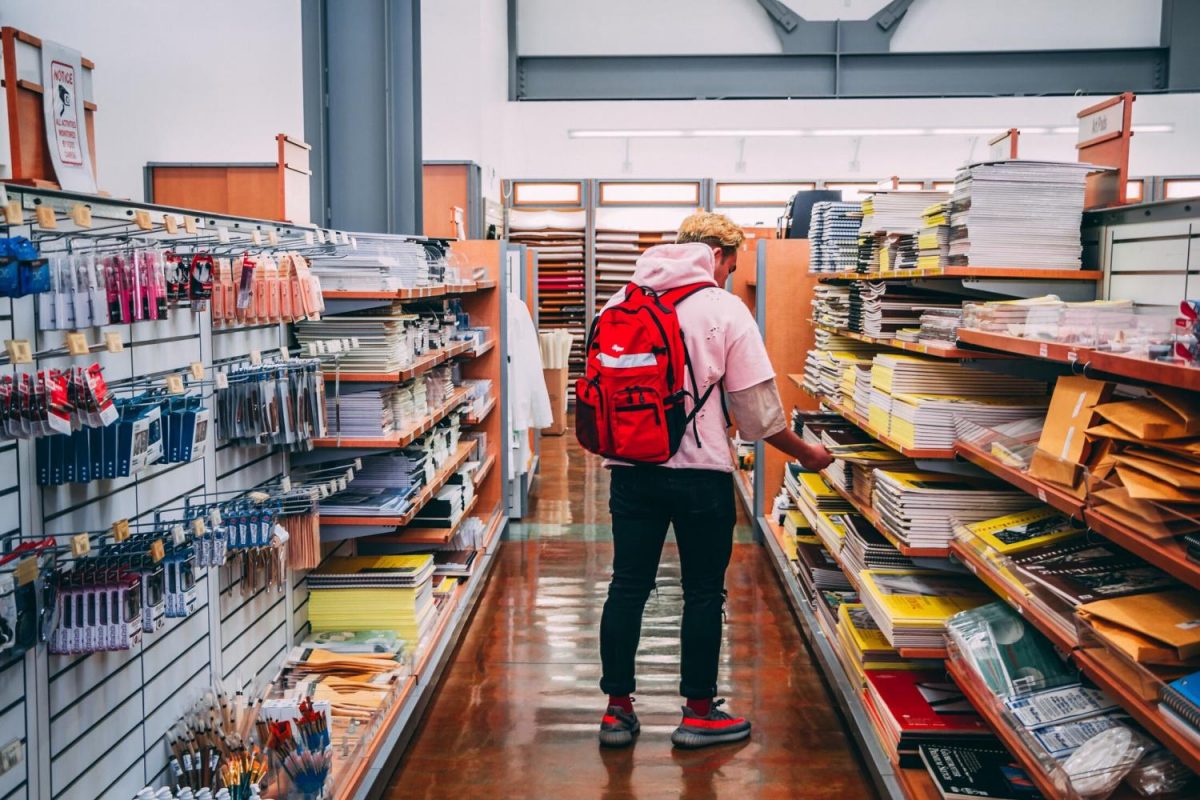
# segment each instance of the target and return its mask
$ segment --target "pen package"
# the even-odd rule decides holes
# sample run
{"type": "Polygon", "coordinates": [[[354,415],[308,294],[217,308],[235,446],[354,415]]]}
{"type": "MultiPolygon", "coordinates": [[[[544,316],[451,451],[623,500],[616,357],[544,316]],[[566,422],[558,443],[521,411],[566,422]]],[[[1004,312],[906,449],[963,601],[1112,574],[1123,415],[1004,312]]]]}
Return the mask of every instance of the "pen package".
{"type": "Polygon", "coordinates": [[[164,596],[165,616],[171,618],[187,617],[197,608],[197,591],[195,581],[195,566],[191,550],[184,552],[176,552],[168,556],[164,562],[165,572],[165,589],[164,596]]]}
{"type": "Polygon", "coordinates": [[[165,618],[165,570],[161,563],[156,565],[149,565],[140,572],[141,602],[141,624],[143,633],[154,633],[163,627],[165,618]]]}

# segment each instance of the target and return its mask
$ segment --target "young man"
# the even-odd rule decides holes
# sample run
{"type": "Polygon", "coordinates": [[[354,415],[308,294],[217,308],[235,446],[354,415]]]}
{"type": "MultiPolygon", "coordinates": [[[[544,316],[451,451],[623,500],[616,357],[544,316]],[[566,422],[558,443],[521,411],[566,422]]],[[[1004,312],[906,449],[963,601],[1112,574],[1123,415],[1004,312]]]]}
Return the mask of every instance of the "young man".
{"type": "MultiPolygon", "coordinates": [[[[681,636],[681,694],[686,700],[682,720],[671,739],[677,747],[691,748],[744,739],[750,735],[750,721],[721,711],[722,700],[715,700],[724,600],[724,575],[730,559],[735,518],[733,468],[721,392],[743,438],[764,440],[813,469],[823,468],[833,460],[824,448],[811,446],[790,430],[774,380],[774,373],[754,319],[742,301],[722,288],[736,266],[736,256],[745,234],[726,216],[699,212],[682,222],[676,244],[653,247],[638,260],[632,283],[659,291],[700,282],[712,284],[678,304],[676,312],[700,395],[717,385],[689,428],[678,451],[662,466],[611,463],[610,505],[614,546],[613,573],[601,621],[600,640],[603,675],[600,685],[609,698],[599,735],[601,745],[617,747],[631,744],[640,727],[629,696],[636,690],[634,670],[644,606],[653,587],[668,526],[673,524],[680,556],[684,602],[681,636]]],[[[609,307],[624,300],[623,289],[608,302],[609,307]]]]}

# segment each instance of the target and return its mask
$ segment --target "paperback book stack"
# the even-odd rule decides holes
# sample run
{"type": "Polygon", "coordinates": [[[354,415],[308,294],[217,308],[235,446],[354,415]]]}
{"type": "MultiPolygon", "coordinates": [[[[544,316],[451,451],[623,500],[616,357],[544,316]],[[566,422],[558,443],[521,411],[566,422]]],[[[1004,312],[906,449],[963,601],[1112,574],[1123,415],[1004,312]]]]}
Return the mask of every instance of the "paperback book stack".
{"type": "Polygon", "coordinates": [[[409,643],[424,642],[434,622],[432,584],[435,567],[432,555],[402,555],[398,556],[332,557],[307,575],[309,591],[308,617],[313,632],[390,630],[409,643]]]}
{"type": "Polygon", "coordinates": [[[835,328],[846,328],[849,322],[850,302],[850,289],[846,286],[837,285],[826,283],[819,283],[813,287],[812,311],[814,323],[835,328]]]}
{"type": "Polygon", "coordinates": [[[1097,167],[1080,163],[1008,160],[976,163],[965,167],[957,174],[951,198],[951,237],[949,257],[951,265],[1061,269],[1081,269],[1081,244],[1080,235],[1086,175],[1097,167]]]}
{"type": "Polygon", "coordinates": [[[925,345],[947,348],[955,347],[957,343],[957,331],[962,326],[963,312],[962,307],[938,307],[934,308],[922,308],[919,320],[919,327],[916,340],[925,345]]]}
{"type": "Polygon", "coordinates": [[[859,573],[862,601],[891,645],[898,648],[944,649],[944,623],[954,615],[989,602],[995,597],[973,577],[949,573],[904,569],[868,569],[859,573]]]}
{"type": "Polygon", "coordinates": [[[837,630],[837,650],[849,678],[860,687],[865,687],[867,670],[930,670],[939,668],[940,662],[928,659],[906,659],[887,641],[869,611],[860,603],[845,603],[840,606],[837,630]]]}
{"type": "Polygon", "coordinates": [[[966,420],[983,426],[992,427],[1044,413],[1049,401],[1048,396],[959,396],[924,394],[892,394],[889,435],[903,447],[923,449],[948,449],[953,447],[956,436],[956,423],[966,420]]]}
{"type": "Polygon", "coordinates": [[[815,597],[819,591],[851,591],[853,587],[837,562],[820,542],[800,541],[796,544],[796,559],[795,566],[797,574],[805,588],[809,597],[815,597]]]}
{"type": "Polygon", "coordinates": [[[858,244],[857,240],[862,218],[862,205],[856,202],[823,201],[814,204],[810,221],[809,235],[812,251],[810,262],[810,272],[822,272],[854,271],[857,260],[858,244]]]}
{"type": "Polygon", "coordinates": [[[859,329],[851,328],[872,337],[897,338],[901,331],[912,330],[914,338],[920,326],[921,315],[929,309],[960,310],[960,303],[947,296],[885,282],[868,282],[858,291],[862,305],[859,329]]]}
{"type": "Polygon", "coordinates": [[[419,315],[406,313],[397,304],[386,313],[363,315],[327,315],[320,319],[297,322],[294,329],[298,343],[307,348],[308,352],[320,358],[326,372],[339,371],[345,375],[394,372],[409,368],[420,354],[424,352],[424,323],[419,315]]]}
{"type": "Polygon", "coordinates": [[[840,554],[849,569],[857,574],[869,569],[915,569],[913,561],[899,552],[868,520],[856,513],[846,513],[837,516],[837,521],[841,523],[845,530],[844,546],[840,554]]]}
{"type": "Polygon", "coordinates": [[[932,204],[922,211],[922,224],[917,237],[918,254],[917,267],[921,269],[938,269],[948,265],[950,230],[949,204],[945,201],[932,204]]]}
{"type": "Polygon", "coordinates": [[[805,388],[811,393],[825,398],[838,405],[847,402],[851,395],[845,390],[853,388],[852,380],[847,380],[848,373],[856,366],[868,367],[872,362],[872,353],[868,351],[859,351],[857,347],[849,351],[835,351],[819,349],[810,350],[806,356],[805,375],[805,388]]]}
{"type": "Polygon", "coordinates": [[[872,506],[878,512],[881,523],[903,545],[914,548],[945,550],[954,536],[953,518],[965,523],[991,518],[999,514],[1024,510],[1036,504],[1029,495],[1006,484],[964,478],[944,473],[906,473],[876,470],[872,506]]]}
{"type": "Polygon", "coordinates": [[[862,221],[860,232],[864,234],[906,234],[913,237],[923,226],[923,211],[933,203],[944,202],[949,198],[946,192],[922,191],[877,191],[862,202],[862,221]]]}
{"type": "Polygon", "coordinates": [[[341,395],[330,395],[326,397],[326,414],[329,421],[328,432],[330,436],[352,438],[385,438],[394,435],[397,431],[392,410],[392,403],[396,388],[381,388],[341,395]]]}
{"type": "Polygon", "coordinates": [[[865,670],[867,691],[864,696],[868,713],[891,759],[905,769],[922,765],[919,749],[922,744],[992,742],[990,729],[955,684],[946,677],[944,670],[883,670],[865,670]]]}
{"type": "Polygon", "coordinates": [[[445,265],[445,246],[439,242],[422,242],[406,240],[395,236],[377,236],[369,234],[356,234],[356,244],[339,243],[310,258],[310,268],[326,290],[353,291],[390,291],[431,285],[442,281],[445,265]]]}

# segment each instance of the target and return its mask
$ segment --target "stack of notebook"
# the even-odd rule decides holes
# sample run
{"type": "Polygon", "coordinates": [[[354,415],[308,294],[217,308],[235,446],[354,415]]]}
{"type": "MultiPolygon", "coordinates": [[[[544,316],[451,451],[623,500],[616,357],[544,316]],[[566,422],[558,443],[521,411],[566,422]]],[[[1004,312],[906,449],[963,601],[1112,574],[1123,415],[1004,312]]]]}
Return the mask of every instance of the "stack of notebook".
{"type": "Polygon", "coordinates": [[[904,328],[919,329],[921,314],[928,309],[960,309],[960,303],[945,295],[909,288],[898,284],[883,282],[868,282],[859,290],[862,305],[860,327],[852,329],[870,336],[890,338],[904,328]]]}
{"type": "Polygon", "coordinates": [[[917,267],[923,269],[935,269],[944,267],[948,264],[950,230],[948,201],[933,203],[922,211],[922,224],[917,237],[918,254],[917,267]]]}
{"type": "Polygon", "coordinates": [[[892,760],[903,768],[921,767],[919,745],[934,743],[967,743],[979,741],[991,742],[991,731],[955,684],[947,679],[943,670],[866,670],[867,691],[865,697],[867,710],[892,760]]]}
{"type": "Polygon", "coordinates": [[[861,203],[863,216],[860,230],[861,234],[900,234],[915,235],[923,225],[923,212],[931,203],[947,201],[948,196],[946,192],[923,191],[877,191],[861,203]]]}
{"type": "Polygon", "coordinates": [[[1009,160],[977,163],[965,167],[957,174],[951,200],[951,223],[950,264],[957,265],[1062,269],[1081,269],[1081,249],[1080,235],[1086,175],[1097,167],[1078,163],[1009,160]]]}
{"type": "Polygon", "coordinates": [[[328,435],[332,437],[381,438],[393,435],[397,430],[393,413],[393,398],[396,388],[373,388],[365,391],[339,395],[327,395],[326,400],[326,414],[328,421],[328,435]]]}
{"type": "Polygon", "coordinates": [[[834,328],[845,328],[848,324],[849,318],[850,288],[828,283],[818,283],[813,289],[812,309],[814,322],[834,328]]]}
{"type": "Polygon", "coordinates": [[[1018,420],[1027,419],[1036,414],[1045,412],[1049,399],[1047,395],[1003,396],[960,396],[925,394],[902,394],[892,393],[890,406],[889,435],[903,447],[926,449],[948,449],[953,447],[956,437],[956,425],[965,420],[984,426],[991,427],[1018,420]]]}
{"type": "Polygon", "coordinates": [[[821,543],[801,541],[796,544],[797,555],[796,572],[808,591],[808,596],[813,597],[820,590],[849,591],[853,588],[849,580],[836,561],[821,543]]]}
{"type": "Polygon", "coordinates": [[[298,344],[309,347],[310,351],[321,358],[326,371],[331,373],[336,369],[345,374],[394,372],[410,367],[421,351],[421,330],[423,323],[419,315],[406,313],[397,305],[383,313],[364,315],[328,315],[316,320],[298,321],[294,328],[298,344]],[[326,346],[329,340],[355,340],[350,348],[326,346]]]}
{"type": "Polygon", "coordinates": [[[850,678],[861,684],[865,683],[865,670],[908,670],[935,669],[939,665],[936,661],[924,659],[904,659],[883,635],[871,614],[859,603],[845,603],[839,608],[838,633],[838,649],[848,655],[851,667],[847,672],[850,678]]]}
{"type": "Polygon", "coordinates": [[[814,204],[810,219],[809,236],[811,247],[810,272],[822,272],[854,271],[857,258],[857,239],[862,217],[862,205],[856,202],[821,201],[814,204]]]}
{"type": "Polygon", "coordinates": [[[965,478],[944,473],[907,473],[876,470],[872,503],[887,531],[908,547],[946,549],[954,535],[953,519],[966,523],[991,518],[1003,513],[1024,510],[1036,504],[1029,495],[1006,484],[965,478]]]}
{"type": "Polygon", "coordinates": [[[431,581],[436,567],[431,555],[407,555],[399,556],[332,557],[308,574],[309,598],[308,613],[313,632],[390,630],[409,642],[421,642],[430,630],[434,618],[431,581]]]}
{"type": "Polygon", "coordinates": [[[840,554],[849,569],[857,574],[868,569],[914,569],[913,561],[899,552],[893,544],[889,541],[863,517],[855,513],[836,514],[835,519],[842,524],[845,531],[844,546],[840,554]]]}
{"type": "Polygon", "coordinates": [[[943,631],[946,620],[958,613],[988,602],[995,597],[985,587],[972,577],[949,573],[903,569],[869,569],[859,573],[862,601],[890,643],[897,648],[929,648],[940,649],[944,647],[943,631]]]}
{"type": "Polygon", "coordinates": [[[963,309],[959,307],[939,307],[922,309],[919,319],[919,327],[916,339],[923,344],[948,348],[956,346],[958,328],[962,326],[963,309]]]}
{"type": "Polygon", "coordinates": [[[326,290],[367,291],[391,291],[428,285],[442,281],[445,261],[444,252],[441,245],[434,243],[428,245],[415,241],[398,241],[396,236],[374,236],[370,234],[356,234],[356,244],[338,244],[311,258],[310,268],[326,290]]]}

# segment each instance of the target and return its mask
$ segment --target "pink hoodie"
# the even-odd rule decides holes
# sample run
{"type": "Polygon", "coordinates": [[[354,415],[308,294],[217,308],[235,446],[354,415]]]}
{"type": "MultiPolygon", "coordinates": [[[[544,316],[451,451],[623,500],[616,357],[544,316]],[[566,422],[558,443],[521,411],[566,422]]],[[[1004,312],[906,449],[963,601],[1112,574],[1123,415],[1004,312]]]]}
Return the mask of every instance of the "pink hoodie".
{"type": "MultiPolygon", "coordinates": [[[[696,293],[678,306],[679,322],[693,367],[700,395],[724,377],[726,392],[739,392],[775,377],[754,318],[739,298],[717,287],[714,276],[716,266],[711,248],[701,243],[659,245],[648,250],[638,259],[632,282],[660,291],[678,286],[708,282],[713,288],[696,293]]],[[[667,463],[665,467],[701,469],[732,472],[734,467],[718,389],[714,391],[696,418],[699,446],[690,430],[679,450],[667,463]]],[[[625,296],[622,288],[610,298],[604,309],[619,303],[625,296]]],[[[621,465],[608,460],[607,465],[621,465]]]]}

